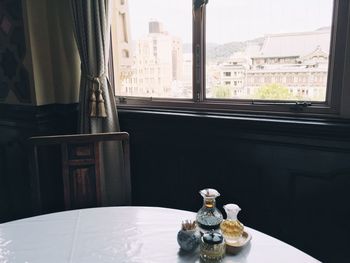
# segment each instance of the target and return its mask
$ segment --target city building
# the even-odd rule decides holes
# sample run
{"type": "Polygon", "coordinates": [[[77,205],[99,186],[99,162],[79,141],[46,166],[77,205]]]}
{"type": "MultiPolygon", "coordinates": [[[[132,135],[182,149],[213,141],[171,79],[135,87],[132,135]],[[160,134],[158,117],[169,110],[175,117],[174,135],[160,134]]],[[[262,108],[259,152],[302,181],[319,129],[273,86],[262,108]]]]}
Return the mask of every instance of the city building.
{"type": "Polygon", "coordinates": [[[265,36],[263,45],[258,52],[255,45],[254,49],[248,45],[245,53],[239,52],[236,53],[226,61],[218,65],[220,77],[216,83],[210,84],[216,86],[225,86],[231,88],[231,98],[254,99],[258,90],[267,85],[275,84],[279,86],[288,88],[291,99],[315,100],[324,100],[326,93],[330,40],[330,28],[322,28],[316,31],[296,33],[275,34],[265,36]]]}
{"type": "MultiPolygon", "coordinates": [[[[116,94],[121,94],[122,82],[128,80],[132,75],[133,53],[131,37],[130,22],[130,15],[128,3],[125,1],[115,1],[113,4],[113,14],[111,18],[111,21],[113,25],[111,32],[112,42],[112,49],[114,76],[115,76],[114,80],[116,89],[115,90],[116,94]]],[[[130,85],[135,82],[130,80],[130,85]]],[[[130,87],[130,90],[134,90],[134,87],[130,87]]]]}
{"type": "Polygon", "coordinates": [[[151,21],[149,24],[149,30],[148,35],[137,40],[135,45],[130,73],[130,74],[122,80],[120,94],[126,96],[130,95],[135,96],[158,97],[173,97],[173,94],[178,92],[183,86],[182,82],[183,68],[182,42],[180,38],[172,36],[165,31],[162,24],[157,21],[151,21]]]}
{"type": "Polygon", "coordinates": [[[227,62],[222,63],[219,67],[220,73],[220,77],[216,86],[223,87],[231,87],[231,94],[232,98],[244,96],[246,92],[245,87],[246,83],[247,72],[251,66],[251,59],[247,57],[244,53],[240,52],[236,52],[227,62]]]}
{"type": "Polygon", "coordinates": [[[192,97],[192,59],[192,53],[184,53],[183,56],[183,65],[182,69],[183,69],[182,81],[182,85],[183,89],[182,88],[181,96],[186,97],[192,97]]]}
{"type": "Polygon", "coordinates": [[[276,84],[287,87],[292,95],[296,98],[311,100],[324,100],[326,92],[328,68],[328,62],[330,43],[330,28],[324,28],[311,32],[293,33],[269,35],[265,37],[264,43],[258,55],[252,57],[252,67],[247,72],[246,95],[252,95],[260,87],[271,84],[276,84]]]}

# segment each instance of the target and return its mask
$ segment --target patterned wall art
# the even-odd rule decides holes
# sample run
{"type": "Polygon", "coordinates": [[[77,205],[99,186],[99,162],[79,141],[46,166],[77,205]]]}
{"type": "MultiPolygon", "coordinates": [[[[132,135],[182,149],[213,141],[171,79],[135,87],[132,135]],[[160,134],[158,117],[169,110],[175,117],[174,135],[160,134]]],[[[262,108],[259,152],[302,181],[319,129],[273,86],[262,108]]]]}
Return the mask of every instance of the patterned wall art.
{"type": "Polygon", "coordinates": [[[0,102],[5,101],[9,94],[10,90],[12,90],[20,103],[31,103],[29,74],[23,63],[26,53],[26,49],[24,25],[22,11],[22,0],[0,0],[0,102]]]}

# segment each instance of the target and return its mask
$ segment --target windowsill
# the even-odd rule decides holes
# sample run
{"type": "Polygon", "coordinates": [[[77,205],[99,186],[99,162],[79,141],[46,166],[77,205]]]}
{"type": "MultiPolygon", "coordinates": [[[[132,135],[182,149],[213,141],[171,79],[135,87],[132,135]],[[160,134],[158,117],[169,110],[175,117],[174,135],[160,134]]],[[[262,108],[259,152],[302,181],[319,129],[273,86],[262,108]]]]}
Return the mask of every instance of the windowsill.
{"type": "Polygon", "coordinates": [[[116,102],[119,108],[134,109],[148,109],[155,110],[196,112],[213,113],[220,115],[224,114],[237,115],[235,114],[250,116],[275,116],[278,118],[281,116],[296,118],[301,118],[342,119],[339,114],[340,110],[338,104],[331,106],[326,102],[321,102],[287,101],[239,100],[211,99],[204,99],[204,101],[195,101],[189,98],[184,99],[141,97],[123,97],[116,96],[116,102]]]}
{"type": "Polygon", "coordinates": [[[300,107],[300,111],[291,111],[287,109],[294,104],[286,105],[276,105],[262,104],[258,106],[254,105],[255,109],[244,106],[234,109],[232,107],[223,107],[229,104],[216,104],[222,106],[220,107],[210,107],[215,104],[196,104],[189,100],[190,101],[182,101],[179,103],[168,103],[168,101],[164,101],[159,103],[150,103],[148,102],[139,104],[127,103],[117,103],[117,109],[136,111],[165,113],[170,114],[194,114],[198,116],[215,116],[215,118],[240,117],[247,119],[262,120],[266,119],[280,121],[286,120],[296,122],[333,122],[350,122],[350,119],[342,118],[336,112],[336,111],[326,106],[312,106],[312,111],[307,108],[300,107]],[[319,113],[319,111],[328,112],[326,113],[319,113]],[[270,110],[273,106],[274,110],[270,110]]]}
{"type": "Polygon", "coordinates": [[[283,123],[304,124],[308,123],[309,124],[319,125],[336,126],[343,125],[350,126],[350,119],[339,118],[332,115],[313,116],[309,116],[303,113],[299,114],[283,114],[283,115],[275,113],[276,114],[271,114],[264,112],[256,113],[226,112],[217,110],[213,111],[209,110],[189,109],[183,109],[168,107],[159,107],[139,106],[135,106],[119,104],[117,106],[119,112],[130,112],[148,114],[154,114],[168,116],[181,116],[186,117],[207,118],[222,119],[243,120],[247,120],[260,122],[283,123]]]}

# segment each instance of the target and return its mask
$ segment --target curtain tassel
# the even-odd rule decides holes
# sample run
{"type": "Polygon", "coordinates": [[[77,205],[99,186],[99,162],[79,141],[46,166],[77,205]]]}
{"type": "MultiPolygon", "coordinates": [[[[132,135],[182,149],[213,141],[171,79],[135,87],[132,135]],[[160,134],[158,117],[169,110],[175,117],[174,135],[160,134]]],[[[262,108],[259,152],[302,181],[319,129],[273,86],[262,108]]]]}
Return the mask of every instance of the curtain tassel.
{"type": "Polygon", "coordinates": [[[94,89],[91,90],[90,103],[90,117],[96,117],[96,97],[94,89]]]}
{"type": "MultiPolygon", "coordinates": [[[[102,87],[101,80],[102,78],[106,78],[105,74],[100,75],[102,76],[94,77],[87,74],[83,74],[87,79],[93,83],[93,87],[91,88],[90,103],[90,117],[105,118],[107,117],[105,101],[103,97],[103,92],[101,88],[102,87]]],[[[108,77],[107,79],[107,83],[109,83],[108,77]]]]}
{"type": "Polygon", "coordinates": [[[102,90],[97,90],[98,96],[98,117],[105,118],[107,117],[105,104],[105,100],[103,99],[102,90]]]}

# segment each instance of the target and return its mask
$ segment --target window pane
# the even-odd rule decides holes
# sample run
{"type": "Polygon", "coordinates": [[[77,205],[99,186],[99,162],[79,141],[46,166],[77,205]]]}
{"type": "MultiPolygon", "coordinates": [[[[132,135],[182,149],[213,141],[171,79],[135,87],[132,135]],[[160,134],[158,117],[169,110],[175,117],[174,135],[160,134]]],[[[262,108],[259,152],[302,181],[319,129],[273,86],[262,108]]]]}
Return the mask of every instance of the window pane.
{"type": "Polygon", "coordinates": [[[115,5],[114,16],[112,21],[114,37],[113,42],[114,63],[116,75],[116,95],[125,96],[149,97],[172,98],[192,98],[192,30],[191,26],[192,22],[191,1],[185,0],[170,1],[158,0],[128,0],[121,1],[117,0],[115,5]]]}
{"type": "Polygon", "coordinates": [[[236,99],[281,100],[325,101],[326,95],[333,5],[333,0],[234,0],[214,0],[207,5],[207,13],[206,98],[236,99]]]}

